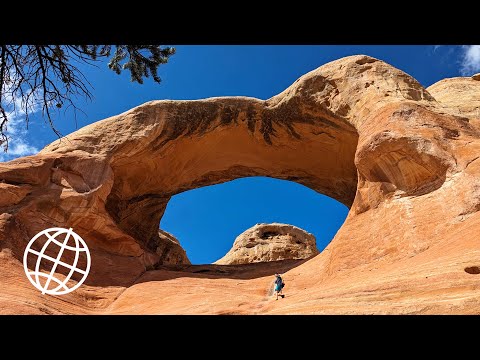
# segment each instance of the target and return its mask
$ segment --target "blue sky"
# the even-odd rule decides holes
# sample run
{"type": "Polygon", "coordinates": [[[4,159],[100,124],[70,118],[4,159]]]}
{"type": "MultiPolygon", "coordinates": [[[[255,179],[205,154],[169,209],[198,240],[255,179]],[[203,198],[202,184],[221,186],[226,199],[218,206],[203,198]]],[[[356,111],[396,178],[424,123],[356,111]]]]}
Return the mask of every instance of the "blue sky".
{"type": "MultiPolygon", "coordinates": [[[[148,79],[143,85],[131,83],[128,74],[117,75],[106,68],[106,63],[99,63],[97,67],[80,66],[93,87],[94,98],[92,102],[77,101],[85,114],[79,112],[75,123],[72,113],[60,114],[56,121],[57,128],[64,136],[88,124],[122,112],[151,100],[162,99],[196,99],[217,96],[241,95],[267,99],[282,91],[302,75],[328,62],[348,55],[365,54],[381,59],[410,74],[426,87],[446,77],[469,76],[480,71],[480,45],[460,46],[360,46],[285,46],[200,46],[176,45],[177,52],[167,65],[161,66],[159,73],[163,81],[159,85],[148,79]]],[[[210,263],[223,256],[230,248],[236,236],[256,223],[265,222],[280,222],[289,223],[303,228],[316,236],[318,248],[322,250],[332,238],[345,219],[348,209],[336,201],[295,183],[267,178],[244,178],[227,183],[194,190],[177,195],[170,202],[161,223],[163,229],[172,233],[178,238],[193,263],[210,263]]],[[[32,117],[28,131],[24,128],[21,113],[14,117],[8,128],[11,136],[9,154],[0,153],[0,161],[7,161],[17,157],[32,154],[56,139],[55,134],[46,126],[39,113],[32,117]]]]}

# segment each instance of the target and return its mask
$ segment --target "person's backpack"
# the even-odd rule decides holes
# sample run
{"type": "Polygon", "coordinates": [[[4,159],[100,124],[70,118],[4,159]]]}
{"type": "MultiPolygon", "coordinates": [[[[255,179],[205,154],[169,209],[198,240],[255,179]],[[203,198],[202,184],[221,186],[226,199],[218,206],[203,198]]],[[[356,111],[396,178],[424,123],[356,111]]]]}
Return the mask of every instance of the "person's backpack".
{"type": "Polygon", "coordinates": [[[282,280],[281,288],[283,289],[285,285],[285,284],[282,280]]]}

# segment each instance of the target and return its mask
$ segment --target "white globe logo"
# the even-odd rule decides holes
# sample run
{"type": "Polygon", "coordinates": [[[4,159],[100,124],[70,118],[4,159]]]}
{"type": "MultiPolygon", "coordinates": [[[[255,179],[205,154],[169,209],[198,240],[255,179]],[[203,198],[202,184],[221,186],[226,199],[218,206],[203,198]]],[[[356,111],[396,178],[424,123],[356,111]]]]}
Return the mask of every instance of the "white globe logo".
{"type": "Polygon", "coordinates": [[[90,269],[91,259],[88,248],[84,240],[71,229],[59,228],[50,228],[40,232],[33,237],[28,244],[25,250],[23,259],[24,269],[28,279],[34,286],[44,294],[57,295],[63,295],[71,292],[80,287],[87,277],[90,269]],[[59,266],[70,270],[63,280],[57,278],[55,272],[59,266]],[[30,257],[37,256],[34,271],[29,270],[27,265],[30,257]],[[81,278],[77,283],[70,287],[68,285],[75,282],[72,277],[76,273],[82,274],[81,278]],[[47,263],[51,268],[47,273],[41,271],[41,263],[47,263]],[[81,258],[83,258],[84,268],[77,267],[81,258]],[[55,253],[57,257],[53,257],[46,254],[47,251],[51,253],[55,253]],[[62,260],[70,258],[71,259],[74,255],[74,259],[68,263],[62,260]],[[68,246],[69,241],[73,244],[74,241],[75,246],[68,246]],[[33,249],[32,246],[39,248],[39,251],[33,249]],[[63,237],[63,241],[56,240],[63,237]],[[71,255],[70,257],[65,255],[71,255]]]}

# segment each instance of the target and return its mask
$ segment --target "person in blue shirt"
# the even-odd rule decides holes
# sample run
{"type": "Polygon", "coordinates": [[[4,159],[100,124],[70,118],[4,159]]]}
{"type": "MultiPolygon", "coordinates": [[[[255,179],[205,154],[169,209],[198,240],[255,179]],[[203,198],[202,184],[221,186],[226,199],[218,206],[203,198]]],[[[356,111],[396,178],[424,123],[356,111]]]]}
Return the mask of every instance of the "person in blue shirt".
{"type": "Polygon", "coordinates": [[[274,283],[275,287],[274,290],[276,294],[276,300],[278,300],[278,296],[281,296],[283,299],[285,296],[282,292],[285,285],[283,280],[280,274],[276,273],[275,276],[276,278],[274,283]]]}

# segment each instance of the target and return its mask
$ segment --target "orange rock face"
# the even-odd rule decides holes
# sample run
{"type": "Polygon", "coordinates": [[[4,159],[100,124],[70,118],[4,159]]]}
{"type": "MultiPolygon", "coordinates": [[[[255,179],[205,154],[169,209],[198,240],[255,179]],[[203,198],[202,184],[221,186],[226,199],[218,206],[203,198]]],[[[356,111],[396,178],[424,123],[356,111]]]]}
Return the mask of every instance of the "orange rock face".
{"type": "Polygon", "coordinates": [[[215,98],[195,101],[152,101],[117,116],[90,125],[55,142],[35,155],[0,164],[0,313],[246,313],[282,313],[286,314],[357,313],[444,313],[479,314],[480,305],[480,210],[480,82],[475,78],[446,79],[426,89],[407,74],[379,60],[359,54],[331,62],[301,77],[282,93],[266,101],[242,97],[215,98]],[[160,240],[158,226],[170,197],[180,192],[248,176],[268,176],[298,182],[350,206],[348,217],[328,247],[313,259],[262,264],[193,266],[185,265],[165,265],[161,254],[156,252],[160,240]],[[58,297],[43,295],[29,283],[23,272],[22,257],[27,242],[38,232],[49,227],[71,227],[87,242],[92,254],[92,269],[86,282],[73,293],[58,297]],[[270,301],[274,272],[282,272],[287,285],[285,299],[270,301]]]}
{"type": "Polygon", "coordinates": [[[254,226],[246,230],[235,239],[233,246],[229,252],[223,257],[213,264],[225,265],[242,264],[275,261],[279,261],[289,259],[307,259],[319,253],[314,235],[292,225],[277,223],[266,224],[262,223],[254,226]]]}

